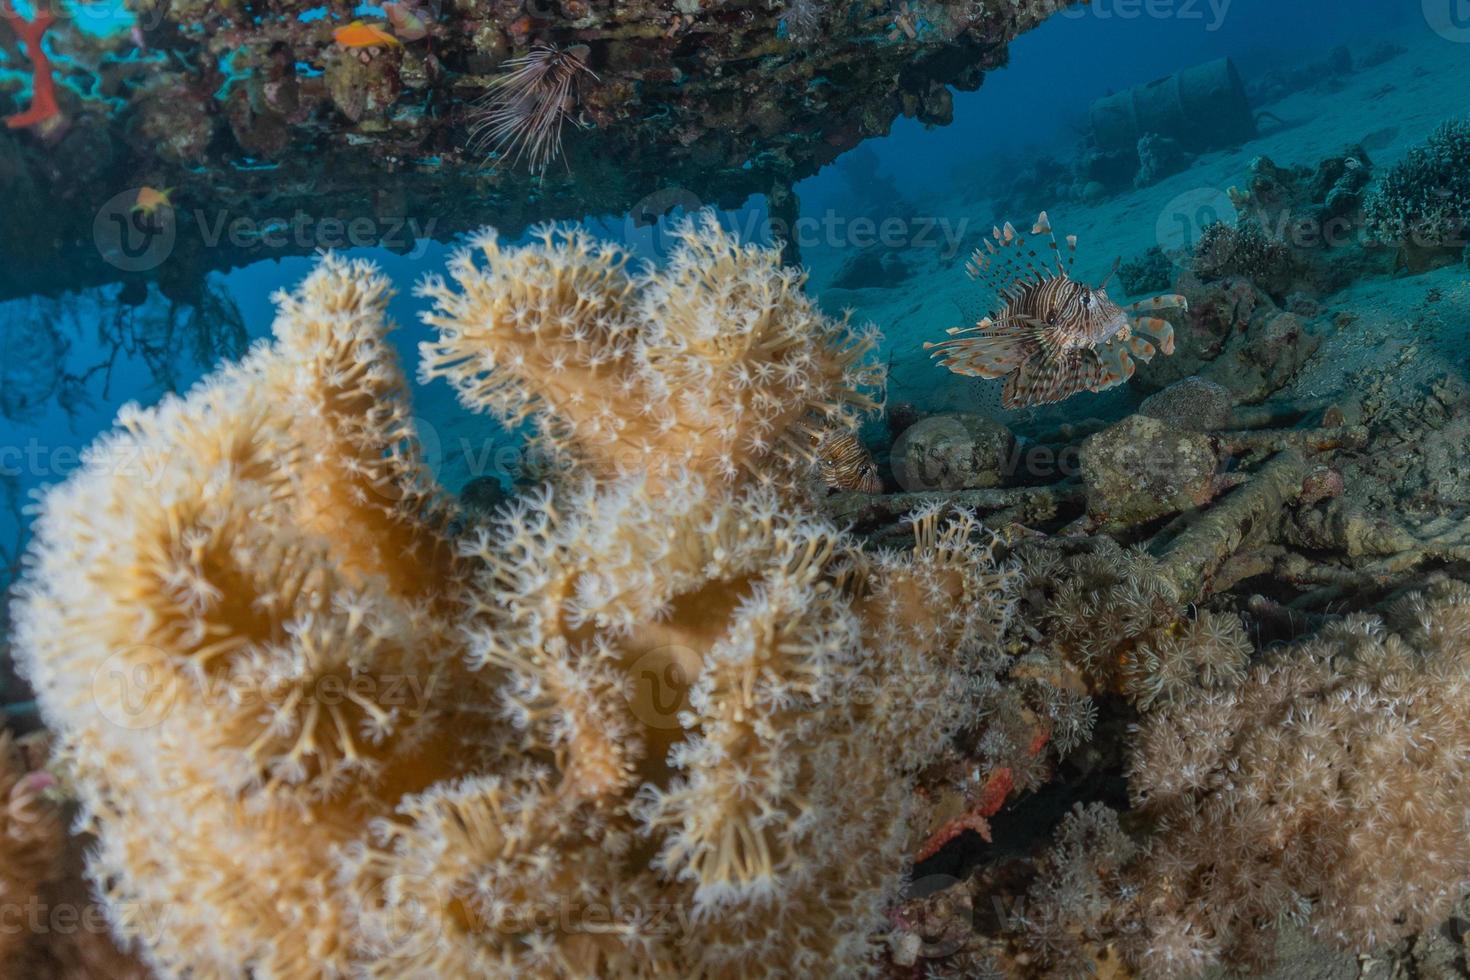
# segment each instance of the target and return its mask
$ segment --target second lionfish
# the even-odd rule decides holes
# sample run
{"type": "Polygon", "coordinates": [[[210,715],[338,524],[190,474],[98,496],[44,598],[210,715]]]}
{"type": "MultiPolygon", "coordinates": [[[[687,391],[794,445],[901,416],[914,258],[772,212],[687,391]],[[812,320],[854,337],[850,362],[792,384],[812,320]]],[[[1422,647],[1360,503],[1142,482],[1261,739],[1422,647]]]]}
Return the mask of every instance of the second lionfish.
{"type": "Polygon", "coordinates": [[[1164,295],[1123,307],[1110,300],[1105,289],[1113,273],[1096,289],[1070,278],[1078,239],[1067,236],[1068,254],[1065,263],[1045,211],[1040,214],[1030,237],[1019,234],[1010,223],[995,230],[983,249],[976,249],[966,267],[970,276],[994,289],[1001,308],[970,326],[948,330],[953,339],[925,346],[948,369],[960,375],[1005,379],[1001,400],[1006,409],[1056,403],[1084,391],[1102,391],[1127,381],[1135,372],[1135,358],[1147,362],[1160,350],[1171,355],[1175,347],[1172,324],[1153,314],[1168,309],[1187,310],[1184,296],[1164,295]],[[1034,242],[1044,234],[1055,266],[1039,259],[1034,242]]]}

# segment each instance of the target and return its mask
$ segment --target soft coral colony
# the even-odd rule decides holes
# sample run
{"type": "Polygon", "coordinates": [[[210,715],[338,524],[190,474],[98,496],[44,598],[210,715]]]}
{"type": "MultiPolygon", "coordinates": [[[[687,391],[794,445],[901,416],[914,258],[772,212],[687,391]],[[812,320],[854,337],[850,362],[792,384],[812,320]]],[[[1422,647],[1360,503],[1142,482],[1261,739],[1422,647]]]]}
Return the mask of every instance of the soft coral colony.
{"type": "Polygon", "coordinates": [[[74,780],[95,845],[88,871],[114,923],[158,974],[176,976],[760,975],[868,971],[917,829],[914,781],[976,705],[971,669],[994,655],[1011,610],[1012,578],[973,519],[917,514],[912,550],[867,552],[809,507],[812,433],[853,427],[881,376],[866,361],[873,338],[818,313],[770,250],[736,244],[711,221],[689,225],[667,267],[633,273],[624,254],[569,231],[514,249],[485,234],[451,264],[451,281],[426,282],[440,339],[425,346],[424,375],[449,377],[466,403],[510,421],[532,419],[557,461],[553,483],[478,524],[435,487],[419,454],[402,376],[386,339],[389,284],[370,266],[329,257],[280,305],[273,342],[156,409],[135,409],[44,502],[16,607],[17,644],[74,780]]]}

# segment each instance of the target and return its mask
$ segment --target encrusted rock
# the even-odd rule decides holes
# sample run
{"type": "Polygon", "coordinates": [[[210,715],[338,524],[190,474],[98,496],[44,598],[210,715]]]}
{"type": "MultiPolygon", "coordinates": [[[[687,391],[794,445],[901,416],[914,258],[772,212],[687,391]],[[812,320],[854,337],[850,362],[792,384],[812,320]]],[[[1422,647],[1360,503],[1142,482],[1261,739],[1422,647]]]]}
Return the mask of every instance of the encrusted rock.
{"type": "Polygon", "coordinates": [[[955,413],[931,416],[912,425],[903,432],[893,447],[891,461],[895,479],[908,492],[945,491],[994,487],[1003,481],[1014,444],[1013,434],[999,422],[977,415],[955,413]]]}
{"type": "Polygon", "coordinates": [[[1206,432],[1228,428],[1233,408],[1233,400],[1228,389],[1213,381],[1192,375],[1145,399],[1140,408],[1140,414],[1162,421],[1175,430],[1193,432],[1206,432]]]}
{"type": "Polygon", "coordinates": [[[1134,179],[1135,186],[1142,189],[1185,169],[1190,159],[1176,139],[1154,134],[1147,134],[1138,140],[1137,149],[1140,167],[1134,179]]]}
{"type": "Polygon", "coordinates": [[[1081,451],[1082,477],[1087,489],[1089,511],[1095,519],[1128,524],[1144,522],[1189,509],[1207,502],[1213,495],[1218,459],[1209,439],[1202,434],[1178,430],[1157,419],[1136,414],[1084,441],[1081,451]]]}

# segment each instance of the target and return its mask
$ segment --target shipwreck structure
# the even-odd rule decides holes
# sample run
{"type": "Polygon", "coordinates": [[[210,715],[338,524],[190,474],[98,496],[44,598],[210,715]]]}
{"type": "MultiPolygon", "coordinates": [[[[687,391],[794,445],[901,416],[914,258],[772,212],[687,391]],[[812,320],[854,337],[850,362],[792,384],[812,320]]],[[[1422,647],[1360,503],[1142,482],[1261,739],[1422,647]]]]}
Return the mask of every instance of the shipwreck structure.
{"type": "Polygon", "coordinates": [[[11,194],[0,214],[0,297],[118,281],[152,281],[186,300],[210,270],[329,247],[375,244],[408,249],[416,237],[446,238],[490,222],[511,235],[530,223],[602,213],[654,217],[673,204],[737,205],[753,194],[769,194],[773,214],[795,213],[790,186],[903,115],[942,125],[952,118],[951,87],[968,91],[1007,57],[1007,42],[1065,5],[1064,0],[815,3],[810,0],[683,0],[611,4],[598,0],[407,0],[375,7],[334,0],[313,7],[279,0],[100,0],[94,3],[39,1],[7,7],[0,24],[0,179],[11,194]],[[562,157],[541,175],[470,150],[474,106],[506,64],[538,45],[577,46],[594,76],[567,106],[562,157]],[[365,44],[357,20],[382,31],[382,44],[365,44]]]}

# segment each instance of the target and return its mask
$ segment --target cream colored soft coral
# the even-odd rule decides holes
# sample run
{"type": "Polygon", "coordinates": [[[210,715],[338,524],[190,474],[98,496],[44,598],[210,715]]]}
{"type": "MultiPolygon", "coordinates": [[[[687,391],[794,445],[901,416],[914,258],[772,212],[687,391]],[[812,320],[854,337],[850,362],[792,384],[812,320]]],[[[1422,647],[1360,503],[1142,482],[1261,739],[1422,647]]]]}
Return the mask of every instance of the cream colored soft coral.
{"type": "Polygon", "coordinates": [[[1184,698],[1152,716],[1143,727],[1131,767],[1130,786],[1136,804],[1166,827],[1141,869],[1139,962],[1170,956],[1187,962],[1181,936],[1234,962],[1251,964],[1270,957],[1272,937],[1258,926],[1290,912],[1343,946],[1363,949],[1404,937],[1439,921],[1470,887],[1470,782],[1463,764],[1470,737],[1470,590],[1455,583],[1402,603],[1384,620],[1360,615],[1275,658],[1231,691],[1184,698]]]}
{"type": "Polygon", "coordinates": [[[568,469],[555,486],[521,496],[496,522],[450,538],[446,509],[418,460],[401,378],[385,341],[387,284],[372,268],[327,258],[296,294],[281,297],[275,342],[156,410],[135,410],[45,502],[16,612],[18,648],[74,769],[98,844],[90,869],[122,933],[166,976],[771,975],[819,970],[863,974],[904,869],[915,774],[953,733],[980,694],[969,673],[993,654],[1010,610],[1010,573],[996,566],[987,535],[971,518],[919,514],[913,551],[873,554],[780,491],[799,479],[808,425],[846,419],[866,342],[816,314],[769,250],[739,248],[707,226],[691,230],[668,271],[626,280],[615,255],[575,234],[515,253],[495,252],[485,278],[458,259],[463,294],[430,290],[468,318],[445,332],[461,359],[450,375],[520,411],[557,412],[542,428],[563,433],[568,469]],[[499,332],[541,317],[547,343],[504,344],[499,332]]]}
{"type": "MultiPolygon", "coordinates": [[[[344,969],[349,944],[326,853],[358,833],[363,816],[443,773],[431,750],[452,738],[441,724],[463,682],[449,683],[462,657],[446,612],[460,576],[442,527],[443,516],[414,452],[400,373],[385,337],[386,281],[363,265],[327,258],[294,295],[281,297],[276,342],[152,410],[125,409],[122,429],[90,448],[81,471],[46,496],[15,611],[16,642],[46,714],[74,766],[99,843],[93,869],[118,914],[170,924],[147,940],[154,963],[163,971],[254,969],[262,975],[297,975],[312,961],[322,970],[344,969]]],[[[122,933],[146,928],[146,922],[117,922],[122,933]]]]}
{"type": "Polygon", "coordinates": [[[665,267],[631,273],[628,254],[579,230],[542,229],[534,245],[504,247],[492,231],[481,235],[449,264],[453,286],[436,277],[426,281],[420,291],[436,303],[424,320],[441,332],[437,341],[422,345],[421,379],[447,378],[466,406],[512,424],[534,417],[547,446],[598,478],[647,473],[654,484],[684,469],[717,486],[747,481],[784,486],[813,469],[813,445],[826,430],[853,428],[856,413],[874,407],[871,390],[881,383],[881,371],[864,360],[874,346],[873,335],[824,316],[803,293],[805,273],[780,266],[779,251],[736,242],[707,214],[677,229],[678,242],[665,267]]]}
{"type": "Polygon", "coordinates": [[[1470,731],[1470,586],[1443,581],[1428,593],[1399,603],[1384,618],[1354,615],[1303,643],[1276,651],[1246,677],[1209,689],[1182,690],[1142,719],[1130,763],[1130,789],[1139,825],[1153,830],[1140,850],[1119,831],[1115,815],[1098,805],[1065,827],[1028,899],[1025,942],[1053,969],[1076,973],[1106,947],[1151,979],[1197,977],[1221,963],[1256,974],[1268,972],[1276,951],[1277,924],[1293,921],[1340,945],[1365,952],[1439,923],[1470,888],[1470,782],[1464,766],[1470,731]],[[1093,841],[1086,849],[1076,845],[1082,829],[1093,841]]]}
{"type": "Polygon", "coordinates": [[[994,566],[974,521],[921,515],[913,552],[870,556],[826,522],[785,509],[769,490],[718,495],[690,478],[653,498],[642,481],[568,489],[513,511],[468,547],[484,566],[476,596],[495,596],[470,622],[470,650],[508,677],[502,704],[522,734],[521,753],[549,765],[426,793],[407,804],[363,863],[357,890],[382,897],[367,919],[368,934],[382,937],[381,975],[773,975],[823,969],[863,973],[905,863],[914,776],[975,704],[967,672],[996,645],[1008,614],[1008,574],[994,566]],[[395,946],[393,927],[429,910],[395,946]]]}

